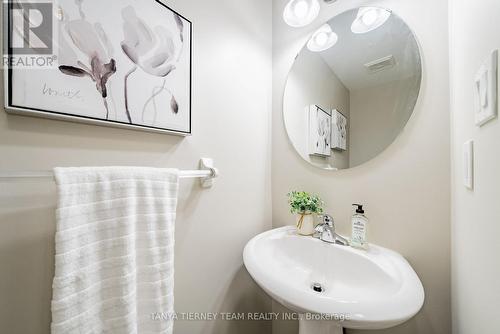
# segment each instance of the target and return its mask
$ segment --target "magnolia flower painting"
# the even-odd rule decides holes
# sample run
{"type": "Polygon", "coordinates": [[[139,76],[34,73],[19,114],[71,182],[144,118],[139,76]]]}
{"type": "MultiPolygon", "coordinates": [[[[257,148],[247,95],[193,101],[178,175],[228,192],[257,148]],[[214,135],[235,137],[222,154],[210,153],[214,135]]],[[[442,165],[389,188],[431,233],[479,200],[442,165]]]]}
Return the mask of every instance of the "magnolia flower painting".
{"type": "Polygon", "coordinates": [[[105,51],[101,42],[101,38],[105,38],[105,33],[99,24],[93,25],[81,18],[82,19],[73,20],[66,23],[67,32],[73,43],[80,51],[86,55],[86,63],[78,60],[78,66],[64,65],[59,65],[59,69],[63,74],[79,77],[90,77],[95,84],[97,90],[102,97],[106,111],[106,120],[109,116],[109,112],[107,102],[107,90],[106,85],[108,80],[116,71],[116,61],[110,57],[108,53],[105,51]],[[102,34],[98,35],[98,30],[102,34]]]}
{"type": "Polygon", "coordinates": [[[68,118],[74,121],[96,122],[100,124],[180,134],[191,134],[191,22],[159,1],[153,0],[108,0],[104,1],[82,0],[60,0],[54,2],[56,16],[54,40],[56,65],[51,68],[30,72],[12,71],[12,99],[16,105],[26,109],[32,109],[49,117],[68,118]]]}

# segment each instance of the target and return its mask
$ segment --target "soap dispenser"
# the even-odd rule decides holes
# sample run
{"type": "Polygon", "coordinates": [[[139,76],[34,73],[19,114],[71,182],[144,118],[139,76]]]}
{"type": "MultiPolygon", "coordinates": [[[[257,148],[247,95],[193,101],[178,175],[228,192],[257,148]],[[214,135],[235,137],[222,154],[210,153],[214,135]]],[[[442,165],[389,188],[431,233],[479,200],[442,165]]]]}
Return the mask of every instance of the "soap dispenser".
{"type": "Polygon", "coordinates": [[[368,245],[368,219],[365,215],[365,211],[363,209],[363,205],[359,204],[353,204],[353,206],[357,207],[355,214],[352,217],[352,229],[351,246],[356,248],[367,249],[368,245]]]}

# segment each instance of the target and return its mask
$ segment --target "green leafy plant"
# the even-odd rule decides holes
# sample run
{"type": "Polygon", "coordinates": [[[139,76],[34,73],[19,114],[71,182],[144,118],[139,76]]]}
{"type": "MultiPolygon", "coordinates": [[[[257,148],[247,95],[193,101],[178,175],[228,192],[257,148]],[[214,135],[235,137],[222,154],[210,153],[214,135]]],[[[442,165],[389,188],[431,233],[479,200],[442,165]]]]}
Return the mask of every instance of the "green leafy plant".
{"type": "Polygon", "coordinates": [[[301,191],[293,191],[287,194],[288,198],[288,202],[290,205],[291,213],[296,214],[321,214],[323,211],[323,205],[324,203],[319,196],[309,194],[309,193],[301,191]]]}

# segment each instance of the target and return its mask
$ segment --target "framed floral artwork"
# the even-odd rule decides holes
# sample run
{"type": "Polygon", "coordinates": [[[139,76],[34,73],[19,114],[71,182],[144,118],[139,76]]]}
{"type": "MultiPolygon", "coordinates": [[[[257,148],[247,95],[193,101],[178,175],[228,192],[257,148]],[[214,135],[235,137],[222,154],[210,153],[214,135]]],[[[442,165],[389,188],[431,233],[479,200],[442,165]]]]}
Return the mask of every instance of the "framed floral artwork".
{"type": "Polygon", "coordinates": [[[309,148],[309,155],[327,157],[331,156],[331,131],[332,117],[328,112],[316,105],[311,105],[309,108],[309,113],[308,117],[309,121],[309,132],[308,136],[309,148]]]}
{"type": "Polygon", "coordinates": [[[348,123],[346,116],[336,109],[332,109],[332,139],[331,141],[332,145],[332,149],[339,150],[343,150],[343,151],[347,150],[348,123]]]}
{"type": "Polygon", "coordinates": [[[7,112],[157,132],[185,135],[191,135],[192,22],[158,0],[109,0],[103,1],[81,0],[68,0],[46,1],[51,10],[38,10],[38,24],[29,15],[33,10],[33,4],[20,0],[10,4],[8,15],[7,49],[9,58],[14,59],[5,70],[6,108],[7,112]],[[42,57],[47,60],[41,65],[26,66],[25,62],[19,63],[28,50],[37,62],[42,57]],[[18,19],[27,12],[28,22],[18,19]],[[40,52],[49,43],[51,50],[40,52]],[[24,42],[24,49],[19,49],[24,42]],[[31,44],[26,45],[27,38],[31,44]],[[45,24],[45,31],[41,28],[45,24]]]}

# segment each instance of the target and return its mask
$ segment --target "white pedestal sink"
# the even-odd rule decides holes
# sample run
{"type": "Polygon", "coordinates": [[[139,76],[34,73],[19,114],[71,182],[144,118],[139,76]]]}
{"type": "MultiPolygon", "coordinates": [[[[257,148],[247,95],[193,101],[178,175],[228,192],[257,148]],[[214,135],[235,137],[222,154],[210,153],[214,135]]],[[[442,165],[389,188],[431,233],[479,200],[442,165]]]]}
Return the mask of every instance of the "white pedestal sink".
{"type": "Polygon", "coordinates": [[[342,333],[342,328],[365,329],[382,329],[392,327],[407,321],[421,309],[424,301],[424,290],[418,277],[407,261],[396,252],[371,244],[368,251],[359,250],[346,246],[330,244],[311,237],[298,236],[294,227],[284,227],[263,233],[250,240],[244,250],[244,263],[251,276],[268,294],[283,305],[300,314],[299,327],[300,334],[333,334],[342,333]]]}

